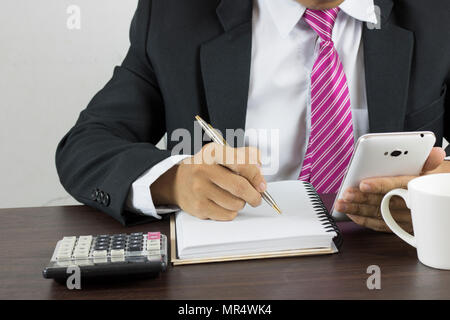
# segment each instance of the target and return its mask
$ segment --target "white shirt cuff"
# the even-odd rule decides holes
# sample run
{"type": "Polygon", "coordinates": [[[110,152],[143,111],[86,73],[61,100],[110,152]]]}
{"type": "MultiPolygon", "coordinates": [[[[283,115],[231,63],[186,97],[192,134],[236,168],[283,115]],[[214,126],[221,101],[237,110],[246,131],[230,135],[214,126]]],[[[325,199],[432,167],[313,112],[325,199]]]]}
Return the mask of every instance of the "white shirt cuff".
{"type": "Polygon", "coordinates": [[[151,184],[156,181],[159,177],[171,168],[186,158],[191,157],[190,155],[174,155],[160,162],[145,172],[133,182],[128,195],[126,206],[128,210],[145,215],[152,216],[158,219],[162,219],[159,214],[171,213],[180,209],[176,206],[159,206],[156,208],[153,202],[151,194],[151,184]]]}

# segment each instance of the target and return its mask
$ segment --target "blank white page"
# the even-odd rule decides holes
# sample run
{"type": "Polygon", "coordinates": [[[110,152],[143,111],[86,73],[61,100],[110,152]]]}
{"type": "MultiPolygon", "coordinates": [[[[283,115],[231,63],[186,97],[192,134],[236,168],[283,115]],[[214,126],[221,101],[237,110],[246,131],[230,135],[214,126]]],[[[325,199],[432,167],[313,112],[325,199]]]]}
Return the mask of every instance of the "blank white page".
{"type": "Polygon", "coordinates": [[[316,212],[311,203],[303,183],[299,181],[284,181],[268,183],[268,190],[281,209],[283,214],[276,213],[274,209],[263,201],[260,207],[254,208],[248,205],[243,209],[233,221],[225,222],[199,219],[181,211],[176,215],[177,245],[179,258],[217,256],[223,256],[229,254],[239,254],[283,250],[306,249],[322,247],[330,247],[332,239],[337,234],[333,232],[327,232],[318,217],[316,212]]]}

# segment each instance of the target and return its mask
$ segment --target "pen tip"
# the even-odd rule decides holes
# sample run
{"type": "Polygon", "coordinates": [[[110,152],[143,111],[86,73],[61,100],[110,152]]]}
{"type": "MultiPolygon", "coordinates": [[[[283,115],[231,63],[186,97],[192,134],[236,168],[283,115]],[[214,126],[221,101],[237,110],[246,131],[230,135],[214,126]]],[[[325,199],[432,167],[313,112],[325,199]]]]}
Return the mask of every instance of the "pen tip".
{"type": "Polygon", "coordinates": [[[275,204],[274,209],[279,213],[277,214],[282,214],[282,213],[281,209],[277,206],[275,204]]]}

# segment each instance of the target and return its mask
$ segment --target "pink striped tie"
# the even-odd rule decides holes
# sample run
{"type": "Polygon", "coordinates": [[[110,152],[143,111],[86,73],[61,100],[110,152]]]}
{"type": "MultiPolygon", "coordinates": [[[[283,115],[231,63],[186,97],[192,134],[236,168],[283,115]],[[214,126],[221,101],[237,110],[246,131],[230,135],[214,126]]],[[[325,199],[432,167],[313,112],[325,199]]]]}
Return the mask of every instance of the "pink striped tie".
{"type": "Polygon", "coordinates": [[[299,180],[311,182],[319,193],[337,193],[352,155],[354,144],[352,118],[349,92],[346,77],[340,59],[332,41],[332,31],[340,8],[335,8],[328,10],[317,10],[307,9],[304,15],[305,21],[314,29],[321,39],[319,55],[313,67],[311,78],[311,127],[310,136],[299,180]]]}

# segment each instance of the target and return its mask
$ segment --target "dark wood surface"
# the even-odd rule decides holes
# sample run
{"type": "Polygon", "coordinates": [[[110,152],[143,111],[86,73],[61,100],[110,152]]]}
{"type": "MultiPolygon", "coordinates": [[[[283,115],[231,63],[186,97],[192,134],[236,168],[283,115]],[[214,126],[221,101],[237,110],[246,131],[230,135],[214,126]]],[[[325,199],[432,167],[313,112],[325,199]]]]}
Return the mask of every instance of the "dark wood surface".
{"type": "MultiPolygon", "coordinates": [[[[65,286],[43,278],[41,272],[50,259],[56,243],[62,236],[114,233],[123,233],[160,230],[169,236],[169,224],[166,220],[128,228],[123,227],[105,214],[84,206],[11,209],[0,209],[0,299],[450,299],[450,272],[428,268],[419,262],[414,249],[393,235],[373,232],[359,227],[347,221],[339,224],[344,236],[344,244],[339,254],[323,256],[273,259],[171,267],[157,278],[135,281],[112,281],[108,283],[83,285],[82,290],[68,290],[65,286]],[[366,272],[369,265],[378,265],[381,269],[381,290],[367,290],[366,281],[369,276],[366,272]]],[[[331,197],[323,197],[328,205],[331,201],[331,197]]]]}

